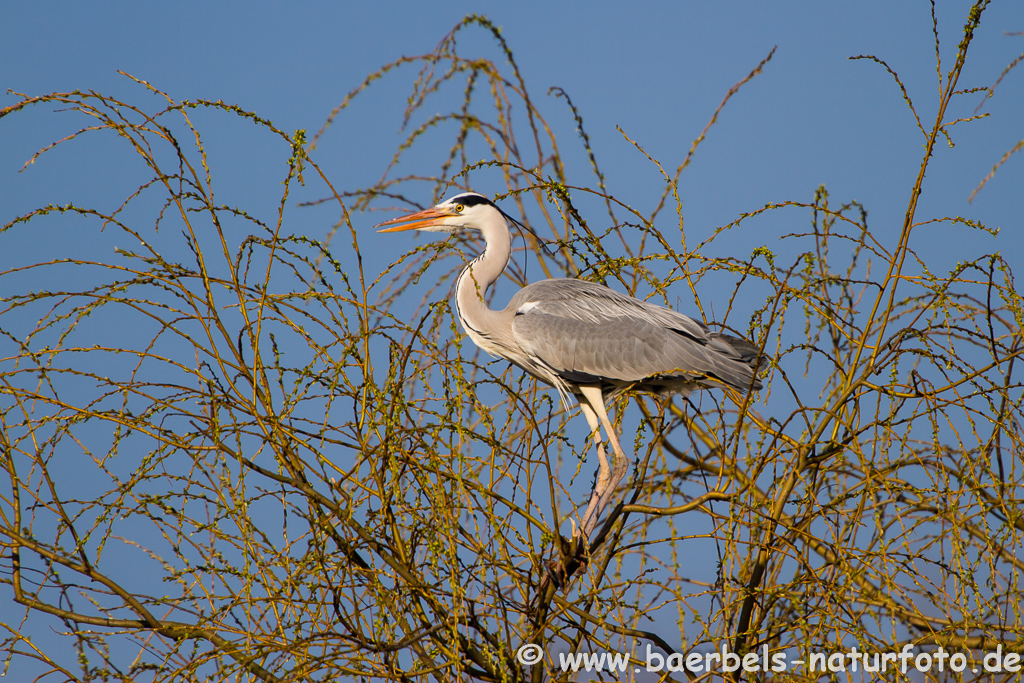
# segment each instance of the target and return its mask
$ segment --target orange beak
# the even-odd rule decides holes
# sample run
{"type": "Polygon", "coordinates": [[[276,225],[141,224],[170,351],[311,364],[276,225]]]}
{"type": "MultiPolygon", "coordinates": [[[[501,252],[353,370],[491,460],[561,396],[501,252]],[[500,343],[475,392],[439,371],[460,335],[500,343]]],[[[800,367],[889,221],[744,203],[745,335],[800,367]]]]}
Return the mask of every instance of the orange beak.
{"type": "Polygon", "coordinates": [[[374,226],[378,228],[385,226],[393,225],[395,226],[379,230],[378,232],[384,233],[404,231],[425,228],[439,225],[442,220],[453,214],[434,208],[429,208],[424,210],[386,221],[374,226]]]}

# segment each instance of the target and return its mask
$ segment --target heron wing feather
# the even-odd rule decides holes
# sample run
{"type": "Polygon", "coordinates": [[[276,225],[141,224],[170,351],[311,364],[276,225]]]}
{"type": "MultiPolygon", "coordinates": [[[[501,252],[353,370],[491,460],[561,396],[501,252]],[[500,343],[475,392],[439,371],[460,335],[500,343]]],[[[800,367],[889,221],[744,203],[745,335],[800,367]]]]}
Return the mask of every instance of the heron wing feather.
{"type": "Polygon", "coordinates": [[[514,339],[524,352],[539,360],[567,381],[577,383],[608,381],[631,383],[655,377],[699,380],[709,376],[738,387],[747,387],[753,371],[746,356],[748,350],[734,346],[728,337],[712,333],[701,323],[678,312],[623,295],[596,283],[567,279],[542,281],[528,286],[514,296],[507,310],[514,313],[511,326],[514,339]]]}

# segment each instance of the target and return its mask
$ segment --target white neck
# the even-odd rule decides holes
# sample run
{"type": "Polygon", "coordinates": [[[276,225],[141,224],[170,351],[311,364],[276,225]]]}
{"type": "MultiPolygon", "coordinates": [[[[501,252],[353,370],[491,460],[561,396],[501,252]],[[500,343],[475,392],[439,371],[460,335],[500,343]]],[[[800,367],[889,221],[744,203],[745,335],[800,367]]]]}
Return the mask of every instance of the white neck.
{"type": "Polygon", "coordinates": [[[509,262],[511,251],[511,236],[504,218],[498,213],[496,220],[485,223],[481,229],[485,244],[484,253],[467,265],[460,275],[456,289],[457,312],[465,330],[477,345],[491,353],[495,345],[491,340],[501,335],[503,328],[500,323],[501,313],[490,309],[485,302],[485,295],[488,289],[500,276],[509,262]]]}

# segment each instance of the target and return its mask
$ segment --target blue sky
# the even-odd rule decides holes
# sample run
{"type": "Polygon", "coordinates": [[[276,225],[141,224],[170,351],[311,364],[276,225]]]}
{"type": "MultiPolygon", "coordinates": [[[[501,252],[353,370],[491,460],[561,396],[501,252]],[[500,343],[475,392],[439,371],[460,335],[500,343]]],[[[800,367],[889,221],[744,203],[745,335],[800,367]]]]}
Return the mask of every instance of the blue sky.
{"type": "MultiPolygon", "coordinates": [[[[777,46],[772,62],[731,101],[684,176],[680,187],[691,244],[743,213],[773,201],[811,201],[817,186],[826,185],[837,203],[856,199],[868,209],[870,224],[895,243],[920,161],[923,141],[893,79],[879,65],[849,56],[874,53],[899,73],[926,126],[934,118],[938,87],[928,2],[799,2],[501,3],[313,2],[290,5],[267,3],[6,3],[1,7],[0,86],[29,95],[76,89],[109,93],[150,107],[153,96],[116,72],[123,70],[178,98],[222,100],[261,114],[283,129],[317,131],[332,108],[370,72],[404,55],[426,54],[468,12],[484,14],[501,27],[538,106],[556,131],[577,185],[593,183],[565,103],[545,93],[554,85],[567,91],[582,116],[610,189],[622,200],[649,211],[662,191],[656,169],[616,130],[617,126],[670,167],[678,165],[730,87],[777,46]]],[[[1020,217],[1024,209],[1024,153],[1012,158],[969,205],[968,196],[1004,153],[1024,137],[1024,67],[1009,74],[985,109],[990,118],[953,127],[954,149],[941,144],[927,178],[920,216],[968,216],[1003,230],[998,238],[946,224],[918,233],[912,246],[946,268],[967,257],[1000,250],[1017,267],[1022,261],[1020,217]]],[[[0,120],[0,219],[2,223],[44,204],[72,202],[108,204],[122,200],[133,177],[132,161],[99,140],[75,141],[19,172],[32,153],[80,125],[66,116],[35,108],[0,120]]],[[[384,79],[341,116],[313,155],[341,190],[366,186],[379,178],[399,142],[402,111],[415,72],[407,69],[384,79]]],[[[265,193],[281,179],[281,145],[261,147],[234,120],[198,114],[225,203],[271,212],[277,197],[265,193]]],[[[972,48],[961,87],[989,86],[1024,48],[1024,37],[1004,33],[1024,30],[1024,2],[993,2],[972,48]]],[[[92,242],[53,244],[36,229],[0,237],[0,270],[51,251],[100,249],[92,242]]],[[[366,271],[380,271],[420,240],[378,235],[371,228],[382,216],[355,215],[353,221],[365,227],[366,271]]],[[[715,247],[747,250],[809,224],[805,215],[784,212],[762,220],[754,232],[715,247]]],[[[938,21],[944,70],[951,66],[969,2],[938,2],[938,21]]],[[[318,239],[328,234],[336,214],[299,209],[293,229],[318,239]]],[[[463,51],[501,60],[492,40],[480,30],[469,30],[459,39],[463,51]]],[[[957,100],[950,112],[970,117],[983,96],[975,94],[957,100]]],[[[499,192],[501,179],[475,175],[480,192],[499,192]]],[[[18,102],[19,96],[3,92],[0,106],[18,102]]]]}
{"type": "MultiPolygon", "coordinates": [[[[824,183],[837,201],[860,200],[875,220],[898,225],[920,157],[921,139],[893,81],[878,64],[846,59],[856,54],[876,54],[900,73],[925,122],[933,115],[938,91],[928,3],[919,2],[805,3],[736,3],[727,9],[708,3],[587,4],[414,3],[308,3],[288,7],[267,3],[157,3],[7,4],[2,11],[8,35],[0,46],[0,80],[5,88],[29,94],[87,88],[145,102],[151,97],[116,72],[123,69],[178,98],[216,98],[262,114],[284,130],[317,130],[329,111],[369,72],[401,56],[427,53],[465,13],[484,13],[502,28],[538,105],[562,139],[561,147],[580,183],[591,182],[564,103],[545,94],[551,86],[563,87],[580,110],[611,190],[638,208],[650,205],[661,191],[656,172],[614,128],[618,126],[668,166],[677,165],[726,92],[773,48],[779,48],[763,73],[732,100],[682,180],[688,230],[699,236],[769,201],[807,200],[824,183]]],[[[1024,97],[1021,72],[1014,72],[986,107],[991,118],[952,129],[958,147],[938,153],[925,190],[924,207],[937,215],[968,215],[1011,229],[989,251],[1017,242],[1013,225],[1022,208],[1020,158],[1013,159],[969,207],[966,197],[1004,152],[1024,136],[1019,114],[1024,97]]],[[[70,128],[67,120],[34,111],[7,118],[0,133],[0,202],[6,218],[44,203],[94,195],[119,168],[104,162],[102,145],[82,151],[99,175],[62,165],[63,157],[42,160],[24,173],[16,173],[31,153],[70,128]]],[[[345,114],[315,154],[338,188],[354,188],[378,179],[398,141],[402,107],[414,74],[409,70],[383,80],[345,114]]],[[[988,86],[1022,49],[1023,38],[1003,34],[1024,27],[1024,7],[1007,1],[988,8],[961,83],[988,86]]],[[[259,152],[213,117],[204,130],[215,145],[237,143],[216,161],[224,167],[220,182],[241,205],[252,205],[245,187],[258,187],[259,152]]],[[[937,9],[943,57],[950,66],[968,2],[942,2],[937,9]]],[[[472,29],[459,38],[463,50],[499,59],[492,40],[472,29]]],[[[952,111],[970,116],[981,95],[965,96],[952,111]]],[[[501,189],[478,175],[481,192],[501,189]]],[[[325,226],[310,224],[308,234],[321,234],[325,226]]]]}
{"type": "MultiPolygon", "coordinates": [[[[811,201],[818,186],[826,185],[834,203],[856,201],[866,207],[870,226],[889,247],[895,242],[919,166],[924,141],[892,77],[878,64],[849,56],[875,54],[898,72],[926,127],[934,118],[939,88],[928,2],[790,3],[735,3],[726,11],[711,3],[583,4],[378,3],[229,4],[183,3],[7,4],[2,12],[10,37],[0,43],[0,83],[14,91],[29,94],[91,88],[155,110],[157,98],[116,72],[125,71],[180,99],[218,99],[260,114],[285,131],[318,130],[331,110],[372,71],[402,56],[427,54],[468,12],[484,13],[503,30],[534,101],[558,137],[572,183],[592,186],[593,177],[565,101],[547,94],[550,87],[564,88],[582,116],[611,193],[641,211],[650,212],[663,187],[657,169],[626,140],[617,127],[670,169],[679,164],[729,89],[776,47],[763,72],[732,98],[680,180],[687,244],[697,244],[719,227],[770,202],[811,201]]],[[[969,205],[967,198],[1001,156],[1024,136],[1024,69],[1010,72],[984,110],[990,117],[951,128],[955,148],[940,143],[927,174],[918,219],[961,215],[1002,230],[998,238],[947,222],[920,228],[910,244],[939,272],[946,272],[961,260],[1000,250],[1013,264],[1021,250],[1023,153],[1012,158],[969,205]]],[[[49,153],[21,173],[21,166],[36,150],[82,125],[72,114],[29,109],[0,121],[0,206],[4,220],[50,203],[76,202],[112,210],[138,185],[137,158],[101,136],[82,137],[49,153]]],[[[342,113],[313,154],[337,189],[350,190],[377,182],[402,140],[401,117],[417,70],[405,67],[380,80],[342,113]]],[[[276,206],[285,147],[229,115],[199,111],[192,113],[208,147],[219,200],[270,219],[276,206]]],[[[998,1],[987,9],[959,86],[988,87],[1024,48],[1024,37],[1005,34],[1024,28],[1024,4],[998,1]]],[[[101,236],[40,238],[61,219],[49,217],[6,235],[0,266],[66,250],[106,257],[112,247],[101,236]]],[[[709,254],[745,257],[762,244],[778,250],[780,237],[809,225],[806,212],[775,211],[714,241],[709,254]]],[[[380,272],[424,238],[377,235],[372,229],[382,214],[354,215],[367,273],[380,272]]],[[[951,68],[969,2],[941,2],[936,8],[944,72],[951,68]]],[[[292,209],[290,229],[317,239],[326,236],[339,215],[335,209],[292,209]]],[[[435,172],[452,138],[441,133],[419,144],[405,171],[435,172]]],[[[504,59],[488,33],[473,27],[458,35],[461,53],[488,57],[504,69],[504,59]]],[[[948,116],[972,117],[983,95],[976,93],[956,98],[948,116]]],[[[490,194],[503,190],[497,171],[474,174],[474,189],[490,194]]],[[[701,294],[716,314],[726,304],[710,284],[701,294]]],[[[728,320],[741,332],[754,302],[728,320]]],[[[498,303],[512,294],[508,281],[499,283],[498,303]]],[[[672,303],[693,314],[685,291],[672,303]]],[[[296,199],[324,197],[318,187],[296,199]]],[[[451,105],[439,98],[427,106],[442,110],[451,105]]],[[[412,200],[428,204],[430,187],[412,200]]]]}

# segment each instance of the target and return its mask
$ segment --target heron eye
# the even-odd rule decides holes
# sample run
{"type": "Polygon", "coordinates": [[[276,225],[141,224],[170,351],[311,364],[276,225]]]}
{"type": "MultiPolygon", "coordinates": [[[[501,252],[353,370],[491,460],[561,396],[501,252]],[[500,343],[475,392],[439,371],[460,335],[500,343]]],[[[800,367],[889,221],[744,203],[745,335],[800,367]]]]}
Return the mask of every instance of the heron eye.
{"type": "Polygon", "coordinates": [[[462,212],[464,209],[464,205],[458,204],[460,205],[456,205],[455,210],[458,212],[462,212]]]}

